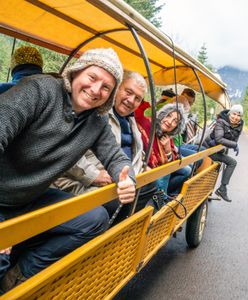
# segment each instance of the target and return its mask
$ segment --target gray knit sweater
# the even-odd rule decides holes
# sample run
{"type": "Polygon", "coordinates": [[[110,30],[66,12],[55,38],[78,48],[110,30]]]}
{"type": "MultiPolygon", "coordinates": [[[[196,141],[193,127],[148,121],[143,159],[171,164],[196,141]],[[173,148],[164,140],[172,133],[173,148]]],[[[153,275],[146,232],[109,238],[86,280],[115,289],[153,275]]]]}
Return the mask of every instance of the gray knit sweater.
{"type": "MultiPolygon", "coordinates": [[[[19,84],[0,96],[0,206],[17,207],[31,202],[41,195],[57,177],[76,163],[90,147],[116,182],[122,168],[126,165],[132,166],[130,161],[116,143],[115,138],[108,123],[108,116],[98,115],[96,110],[86,111],[75,119],[72,109],[70,95],[65,89],[62,79],[56,79],[50,76],[42,75],[37,75],[21,80],[19,84]]],[[[134,179],[134,174],[131,168],[129,175],[134,179]]]]}

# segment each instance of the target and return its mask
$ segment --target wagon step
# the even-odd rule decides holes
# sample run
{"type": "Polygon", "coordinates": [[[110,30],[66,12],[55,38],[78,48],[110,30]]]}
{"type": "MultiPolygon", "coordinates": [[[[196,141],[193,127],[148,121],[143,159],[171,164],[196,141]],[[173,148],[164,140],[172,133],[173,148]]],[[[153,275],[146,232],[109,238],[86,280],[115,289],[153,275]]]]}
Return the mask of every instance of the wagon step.
{"type": "Polygon", "coordinates": [[[182,232],[183,228],[181,225],[177,230],[177,231],[174,232],[172,236],[175,238],[177,237],[177,233],[180,232],[182,232]]]}
{"type": "Polygon", "coordinates": [[[210,201],[214,200],[219,201],[221,201],[221,198],[216,195],[214,196],[209,196],[208,199],[210,201]]]}

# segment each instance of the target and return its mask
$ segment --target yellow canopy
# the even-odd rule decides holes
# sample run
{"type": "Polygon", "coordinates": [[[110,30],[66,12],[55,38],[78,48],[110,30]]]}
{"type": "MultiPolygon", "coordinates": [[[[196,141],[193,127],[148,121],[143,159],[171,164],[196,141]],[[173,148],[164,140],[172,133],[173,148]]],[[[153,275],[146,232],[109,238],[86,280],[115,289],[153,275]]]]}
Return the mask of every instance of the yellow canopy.
{"type": "MultiPolygon", "coordinates": [[[[128,29],[127,23],[134,27],[137,31],[142,42],[150,62],[152,72],[154,76],[155,85],[168,85],[174,83],[173,58],[173,45],[166,35],[159,30],[123,1],[119,0],[90,0],[86,1],[74,0],[0,0],[0,32],[52,49],[59,52],[68,54],[81,43],[99,33],[115,29],[122,29],[122,31],[112,32],[93,40],[82,49],[83,51],[89,48],[100,47],[111,47],[116,50],[125,68],[139,72],[147,77],[145,66],[138,47],[131,33],[128,29]]],[[[199,62],[175,46],[175,63],[177,71],[177,82],[188,86],[199,92],[200,88],[192,69],[195,69],[200,78],[206,94],[210,97],[218,102],[225,107],[229,107],[229,102],[226,91],[226,87],[224,83],[199,62]]]]}

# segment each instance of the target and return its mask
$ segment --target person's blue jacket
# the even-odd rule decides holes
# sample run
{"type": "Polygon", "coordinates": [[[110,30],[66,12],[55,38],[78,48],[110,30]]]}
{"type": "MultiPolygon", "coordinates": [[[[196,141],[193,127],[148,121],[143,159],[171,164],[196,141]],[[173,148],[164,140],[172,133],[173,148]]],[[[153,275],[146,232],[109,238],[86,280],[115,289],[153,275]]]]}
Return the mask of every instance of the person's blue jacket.
{"type": "Polygon", "coordinates": [[[4,83],[0,83],[0,94],[4,93],[6,91],[12,87],[17,84],[18,81],[24,77],[36,74],[41,74],[42,72],[42,68],[36,65],[32,64],[23,64],[18,66],[17,66],[13,69],[12,74],[12,81],[10,82],[4,83]]]}

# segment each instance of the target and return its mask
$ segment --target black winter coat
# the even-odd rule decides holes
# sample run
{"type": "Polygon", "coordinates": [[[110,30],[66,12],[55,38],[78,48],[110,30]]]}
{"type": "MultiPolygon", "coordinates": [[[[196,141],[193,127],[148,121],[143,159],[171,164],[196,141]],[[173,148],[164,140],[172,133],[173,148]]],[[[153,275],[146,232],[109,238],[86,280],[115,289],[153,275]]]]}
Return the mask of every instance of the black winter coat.
{"type": "Polygon", "coordinates": [[[243,128],[243,120],[235,127],[232,126],[230,122],[228,114],[230,110],[224,110],[220,113],[219,117],[216,122],[216,125],[213,131],[210,135],[210,137],[206,138],[205,142],[204,143],[206,147],[211,147],[209,143],[211,140],[215,140],[216,145],[221,144],[227,147],[228,148],[236,148],[238,140],[243,128]]]}

